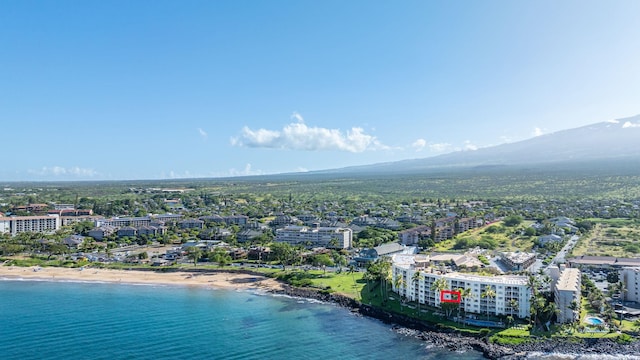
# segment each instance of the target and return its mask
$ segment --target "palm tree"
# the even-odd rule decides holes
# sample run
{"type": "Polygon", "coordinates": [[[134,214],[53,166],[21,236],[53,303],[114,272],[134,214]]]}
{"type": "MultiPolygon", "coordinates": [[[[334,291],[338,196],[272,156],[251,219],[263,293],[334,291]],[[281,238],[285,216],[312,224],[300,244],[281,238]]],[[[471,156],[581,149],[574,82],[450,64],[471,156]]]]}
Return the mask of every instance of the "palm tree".
{"type": "Polygon", "coordinates": [[[413,274],[411,279],[414,285],[414,294],[418,307],[418,311],[420,311],[419,287],[419,283],[422,281],[423,277],[419,270],[417,271],[413,274]]]}
{"type": "MultiPolygon", "coordinates": [[[[460,294],[460,299],[461,301],[465,301],[465,300],[473,297],[472,289],[470,288],[458,288],[457,290],[460,294]]],[[[466,311],[464,311],[464,314],[466,318],[466,311]]],[[[459,303],[459,310],[460,308],[460,304],[462,303],[459,303]]]]}
{"type": "Polygon", "coordinates": [[[485,289],[481,294],[481,298],[486,299],[487,315],[487,320],[489,317],[489,299],[493,299],[496,297],[496,293],[492,286],[490,285],[486,285],[485,289]]]}
{"type": "Polygon", "coordinates": [[[349,265],[348,269],[348,273],[352,275],[353,284],[354,292],[356,292],[356,297],[357,295],[357,286],[355,278],[355,275],[356,269],[354,265],[349,265]]]}
{"type": "Polygon", "coordinates": [[[510,299],[508,302],[508,304],[510,308],[511,314],[512,319],[515,312],[519,311],[519,302],[515,299],[510,299]]]}
{"type": "MultiPolygon", "coordinates": [[[[438,278],[431,284],[430,289],[431,291],[435,291],[436,292],[438,297],[440,296],[442,290],[443,290],[447,289],[448,285],[446,280],[443,278],[438,278]]],[[[440,307],[442,310],[442,302],[440,302],[440,307]]]]}
{"type": "Polygon", "coordinates": [[[406,283],[403,276],[399,274],[397,274],[394,280],[393,284],[396,289],[396,290],[401,298],[400,304],[401,306],[401,311],[402,309],[403,303],[404,298],[403,300],[404,295],[400,292],[402,287],[403,292],[407,293],[406,292],[406,288],[405,290],[406,283]]]}
{"type": "Polygon", "coordinates": [[[200,258],[202,254],[202,250],[199,248],[195,246],[191,246],[186,249],[188,258],[194,261],[194,267],[197,266],[197,262],[199,258],[200,258]]]}

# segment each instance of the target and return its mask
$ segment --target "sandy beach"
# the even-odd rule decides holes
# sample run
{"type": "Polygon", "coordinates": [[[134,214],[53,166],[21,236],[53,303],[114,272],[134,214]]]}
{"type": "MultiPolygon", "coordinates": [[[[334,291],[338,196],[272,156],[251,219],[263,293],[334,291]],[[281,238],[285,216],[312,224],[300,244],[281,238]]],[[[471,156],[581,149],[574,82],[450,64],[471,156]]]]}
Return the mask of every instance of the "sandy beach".
{"type": "Polygon", "coordinates": [[[95,282],[166,285],[179,286],[196,286],[227,289],[249,289],[278,290],[282,289],[282,284],[273,279],[257,275],[218,272],[204,273],[195,273],[179,271],[173,272],[163,272],[132,270],[122,270],[100,269],[88,267],[80,268],[34,267],[0,266],[0,278],[11,279],[58,281],[78,281],[95,282]]]}

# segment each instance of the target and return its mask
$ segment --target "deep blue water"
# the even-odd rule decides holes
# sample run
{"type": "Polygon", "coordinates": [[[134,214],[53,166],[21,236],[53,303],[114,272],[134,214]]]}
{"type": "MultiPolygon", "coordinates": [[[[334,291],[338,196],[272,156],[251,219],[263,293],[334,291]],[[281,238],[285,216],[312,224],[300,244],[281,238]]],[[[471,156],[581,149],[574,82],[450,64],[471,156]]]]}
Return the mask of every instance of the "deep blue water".
{"type": "Polygon", "coordinates": [[[334,306],[304,300],[245,292],[184,287],[143,286],[137,285],[15,281],[0,281],[0,359],[221,359],[439,359],[476,360],[482,357],[474,351],[462,354],[427,347],[425,343],[395,333],[386,325],[378,321],[352,315],[349,311],[334,306]]]}

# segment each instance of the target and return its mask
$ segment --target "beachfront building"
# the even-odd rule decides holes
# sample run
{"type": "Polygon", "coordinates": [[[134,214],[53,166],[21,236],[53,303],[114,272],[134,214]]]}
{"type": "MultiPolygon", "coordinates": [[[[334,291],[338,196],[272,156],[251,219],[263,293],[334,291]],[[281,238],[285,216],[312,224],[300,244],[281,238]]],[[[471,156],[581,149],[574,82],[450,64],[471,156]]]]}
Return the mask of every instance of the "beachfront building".
{"type": "Polygon", "coordinates": [[[288,243],[291,245],[302,245],[308,248],[318,247],[333,248],[342,248],[347,249],[352,247],[352,230],[348,228],[334,227],[321,227],[317,226],[312,228],[304,226],[291,225],[284,228],[276,230],[276,242],[288,243]]]}
{"type": "Polygon", "coordinates": [[[636,266],[637,267],[630,267],[621,269],[619,273],[619,278],[623,282],[626,291],[621,292],[625,301],[640,302],[640,267],[636,266]]]}
{"type": "Polygon", "coordinates": [[[19,233],[27,232],[42,233],[52,233],[61,228],[61,220],[59,215],[48,215],[46,216],[22,216],[0,217],[0,233],[9,233],[12,237],[19,233]]]}
{"type": "Polygon", "coordinates": [[[528,285],[528,278],[524,276],[513,275],[485,276],[469,273],[440,271],[431,266],[429,256],[420,254],[414,255],[397,254],[392,256],[392,279],[402,278],[402,281],[392,281],[394,291],[412,301],[436,307],[441,306],[440,291],[434,288],[434,283],[442,278],[446,283],[445,290],[461,291],[469,288],[470,295],[461,298],[460,306],[465,312],[486,315],[511,315],[515,317],[526,318],[530,316],[530,307],[531,291],[528,285]],[[491,292],[486,291],[491,288],[491,292]]]}
{"type": "Polygon", "coordinates": [[[580,317],[579,306],[581,299],[581,274],[579,269],[571,268],[565,268],[561,273],[554,287],[554,299],[558,310],[557,317],[557,322],[562,323],[568,323],[576,321],[580,317]]]}

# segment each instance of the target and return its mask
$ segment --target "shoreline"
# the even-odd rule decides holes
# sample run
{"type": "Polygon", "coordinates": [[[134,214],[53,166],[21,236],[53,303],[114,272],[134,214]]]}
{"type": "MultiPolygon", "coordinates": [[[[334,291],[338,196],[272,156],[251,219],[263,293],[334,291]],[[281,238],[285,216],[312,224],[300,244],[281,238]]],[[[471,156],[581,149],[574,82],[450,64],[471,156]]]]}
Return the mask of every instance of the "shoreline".
{"type": "Polygon", "coordinates": [[[559,338],[541,339],[518,345],[507,346],[490,343],[487,338],[476,337],[434,324],[426,323],[406,316],[393,313],[361,303],[354,299],[338,293],[327,293],[312,289],[294,287],[263,275],[246,270],[233,271],[209,269],[187,269],[167,271],[143,270],[117,270],[87,267],[82,268],[0,266],[0,280],[101,283],[131,285],[192,286],[215,289],[238,290],[258,290],[276,295],[283,295],[335,304],[359,315],[379,320],[391,326],[392,330],[400,334],[416,338],[437,347],[453,351],[476,350],[489,359],[526,359],[530,355],[537,353],[562,355],[572,358],[588,355],[608,355],[623,356],[627,358],[640,359],[640,342],[621,344],[609,339],[584,339],[580,340],[559,338]]]}
{"type": "Polygon", "coordinates": [[[262,275],[243,273],[207,271],[200,271],[179,270],[163,272],[144,270],[117,270],[87,267],[81,268],[36,267],[0,266],[0,279],[13,280],[24,280],[62,282],[85,282],[140,285],[178,286],[193,286],[220,289],[240,290],[255,289],[271,292],[281,290],[284,285],[276,280],[262,275]]]}

